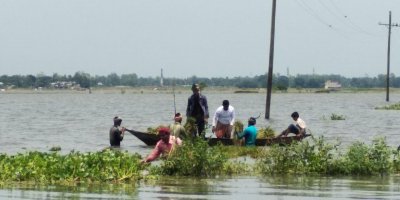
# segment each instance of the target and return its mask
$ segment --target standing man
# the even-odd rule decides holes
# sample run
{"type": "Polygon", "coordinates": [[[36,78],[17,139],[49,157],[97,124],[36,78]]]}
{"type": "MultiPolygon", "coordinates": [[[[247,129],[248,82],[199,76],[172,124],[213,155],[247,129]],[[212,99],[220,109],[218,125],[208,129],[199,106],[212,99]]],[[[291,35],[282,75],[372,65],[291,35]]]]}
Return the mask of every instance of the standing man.
{"type": "Polygon", "coordinates": [[[209,116],[207,100],[206,96],[200,94],[200,89],[198,84],[193,84],[191,89],[192,89],[193,94],[188,98],[188,102],[186,112],[187,118],[191,117],[195,119],[195,123],[197,126],[197,133],[193,133],[193,136],[197,136],[198,133],[199,137],[203,132],[205,128],[205,124],[207,123],[209,116]]]}
{"type": "Polygon", "coordinates": [[[124,127],[121,127],[122,119],[117,116],[113,119],[114,124],[110,129],[109,133],[110,145],[114,147],[118,147],[120,146],[120,142],[123,140],[125,129],[124,127]]]}
{"type": "Polygon", "coordinates": [[[214,115],[212,125],[212,132],[216,134],[217,138],[231,138],[231,134],[235,118],[235,111],[233,106],[229,105],[229,101],[228,100],[223,100],[222,105],[222,106],[218,107],[214,115]]]}
{"type": "Polygon", "coordinates": [[[286,129],[279,135],[276,137],[280,137],[285,136],[285,137],[290,133],[294,133],[297,137],[301,137],[305,135],[306,131],[306,124],[299,116],[298,112],[293,112],[291,115],[292,119],[297,123],[294,124],[290,124],[287,129],[286,129]]]}

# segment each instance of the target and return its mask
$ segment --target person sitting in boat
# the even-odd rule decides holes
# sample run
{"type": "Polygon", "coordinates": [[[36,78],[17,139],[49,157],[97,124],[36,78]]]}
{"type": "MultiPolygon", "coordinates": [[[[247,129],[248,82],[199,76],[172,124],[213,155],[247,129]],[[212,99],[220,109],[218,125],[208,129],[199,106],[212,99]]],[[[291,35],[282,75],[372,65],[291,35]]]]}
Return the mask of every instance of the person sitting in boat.
{"type": "Polygon", "coordinates": [[[250,117],[248,121],[248,126],[242,133],[238,133],[238,139],[242,139],[244,136],[245,140],[245,146],[255,146],[255,144],[257,136],[257,129],[255,126],[256,122],[256,118],[252,117],[250,117]]]}
{"type": "Polygon", "coordinates": [[[109,134],[110,144],[112,146],[116,146],[116,147],[120,146],[120,142],[123,140],[125,129],[124,127],[121,127],[122,119],[117,116],[113,118],[114,125],[110,128],[109,134]]]}
{"type": "Polygon", "coordinates": [[[182,139],[185,139],[187,137],[186,132],[184,127],[181,123],[182,121],[182,117],[180,113],[176,113],[174,117],[174,123],[169,126],[171,133],[172,136],[178,137],[182,139]]]}
{"type": "Polygon", "coordinates": [[[218,107],[214,115],[212,125],[212,132],[215,133],[217,138],[231,138],[231,135],[233,126],[235,119],[235,111],[233,106],[229,105],[229,101],[227,100],[223,100],[222,105],[223,106],[218,107]]]}
{"type": "Polygon", "coordinates": [[[306,124],[299,116],[298,112],[293,112],[291,115],[292,119],[297,123],[293,124],[290,124],[287,129],[286,129],[279,135],[276,137],[282,137],[282,136],[286,137],[289,133],[294,133],[297,137],[301,137],[305,135],[306,131],[306,124]]]}
{"type": "Polygon", "coordinates": [[[160,127],[158,131],[158,135],[160,136],[160,140],[157,143],[155,147],[147,158],[142,161],[146,163],[154,161],[156,159],[162,155],[163,157],[167,157],[176,145],[180,145],[182,144],[182,140],[180,138],[173,136],[170,135],[170,129],[166,127],[160,127]]]}

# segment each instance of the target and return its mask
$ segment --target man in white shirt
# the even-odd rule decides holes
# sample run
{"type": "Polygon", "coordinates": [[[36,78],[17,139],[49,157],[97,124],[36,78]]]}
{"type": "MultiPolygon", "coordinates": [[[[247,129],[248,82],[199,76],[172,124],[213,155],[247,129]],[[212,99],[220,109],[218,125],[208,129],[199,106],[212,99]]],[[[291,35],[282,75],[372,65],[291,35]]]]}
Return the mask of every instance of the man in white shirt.
{"type": "Polygon", "coordinates": [[[299,116],[298,112],[293,112],[291,115],[292,119],[297,123],[293,124],[290,124],[287,129],[286,129],[279,135],[276,137],[280,137],[284,136],[286,137],[289,133],[293,133],[296,134],[297,137],[301,137],[305,135],[306,131],[306,124],[299,116]]]}
{"type": "Polygon", "coordinates": [[[231,138],[231,134],[233,126],[235,119],[235,114],[234,107],[230,105],[228,100],[223,100],[222,106],[218,107],[214,115],[212,125],[212,132],[216,134],[217,138],[231,138]]]}

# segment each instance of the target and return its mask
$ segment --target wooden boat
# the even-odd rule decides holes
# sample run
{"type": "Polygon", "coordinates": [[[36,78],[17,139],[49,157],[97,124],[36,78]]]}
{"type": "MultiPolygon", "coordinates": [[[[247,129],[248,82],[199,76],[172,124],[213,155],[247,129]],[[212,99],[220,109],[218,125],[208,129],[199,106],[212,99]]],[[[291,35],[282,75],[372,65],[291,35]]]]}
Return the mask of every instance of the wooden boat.
{"type": "Polygon", "coordinates": [[[138,131],[126,129],[126,131],[130,132],[132,134],[147,145],[150,146],[154,146],[160,139],[160,137],[156,134],[146,133],[138,131]]]}
{"type": "MultiPolygon", "coordinates": [[[[302,137],[292,136],[286,137],[272,138],[260,139],[256,139],[256,146],[270,146],[276,144],[282,145],[286,145],[290,144],[295,141],[300,141],[306,137],[311,136],[311,134],[306,134],[306,135],[302,137]]],[[[212,146],[216,145],[219,143],[221,143],[223,145],[236,145],[237,143],[238,142],[233,139],[223,138],[207,138],[208,142],[209,145],[212,146]]]]}
{"type": "MultiPolygon", "coordinates": [[[[256,141],[256,146],[268,146],[276,144],[285,145],[290,144],[294,141],[301,141],[302,139],[306,137],[311,136],[311,134],[307,134],[303,137],[299,137],[293,136],[276,138],[258,139],[256,141]]],[[[160,139],[160,138],[157,134],[146,133],[138,131],[126,129],[129,132],[135,136],[144,143],[149,146],[154,146],[160,139]]],[[[209,142],[207,143],[211,146],[218,145],[216,144],[221,143],[223,145],[236,145],[237,141],[233,139],[223,138],[204,138],[209,142]]]]}

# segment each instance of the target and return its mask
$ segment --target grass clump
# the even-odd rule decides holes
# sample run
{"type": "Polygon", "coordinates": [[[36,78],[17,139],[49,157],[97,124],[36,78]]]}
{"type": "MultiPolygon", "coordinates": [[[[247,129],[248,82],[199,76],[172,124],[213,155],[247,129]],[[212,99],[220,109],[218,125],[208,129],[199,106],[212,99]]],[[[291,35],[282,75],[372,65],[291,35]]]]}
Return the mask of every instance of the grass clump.
{"type": "Polygon", "coordinates": [[[327,174],[328,172],[329,166],[334,154],[335,145],[327,144],[322,136],[318,139],[312,138],[314,143],[313,145],[308,141],[296,142],[291,145],[285,146],[274,145],[269,149],[265,149],[261,157],[262,158],[258,160],[257,167],[260,172],[264,174],[285,174],[289,173],[302,174],[308,174],[312,173],[319,174],[327,174]]]}
{"type": "Polygon", "coordinates": [[[182,146],[177,147],[161,165],[153,170],[153,172],[163,175],[195,176],[200,177],[207,177],[215,175],[221,173],[228,159],[227,155],[218,148],[209,148],[208,143],[204,140],[197,138],[192,139],[194,140],[186,140],[182,146]]]}
{"type": "Polygon", "coordinates": [[[316,139],[312,138],[313,145],[308,141],[304,141],[293,144],[289,146],[273,146],[263,152],[263,156],[257,162],[257,169],[263,174],[308,174],[331,175],[382,175],[394,173],[398,173],[400,167],[399,158],[399,152],[390,148],[386,143],[385,138],[375,138],[370,146],[360,142],[353,142],[347,151],[343,152],[339,149],[339,145],[333,145],[325,142],[323,137],[316,139]]]}
{"type": "Polygon", "coordinates": [[[400,110],[400,103],[395,103],[397,104],[393,104],[380,107],[376,107],[375,109],[382,110],[400,110]]]}
{"type": "Polygon", "coordinates": [[[332,113],[330,117],[331,120],[345,120],[345,116],[344,115],[340,115],[338,114],[332,113]]]}

